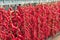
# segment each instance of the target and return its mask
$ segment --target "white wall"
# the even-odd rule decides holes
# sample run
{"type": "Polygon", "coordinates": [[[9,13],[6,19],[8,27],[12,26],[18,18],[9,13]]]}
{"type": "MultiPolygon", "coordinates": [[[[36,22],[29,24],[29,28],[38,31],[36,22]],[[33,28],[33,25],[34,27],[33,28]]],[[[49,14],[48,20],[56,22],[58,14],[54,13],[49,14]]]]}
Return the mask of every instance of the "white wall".
{"type": "Polygon", "coordinates": [[[26,0],[28,1],[24,0],[4,0],[4,2],[3,4],[3,0],[0,0],[0,5],[7,5],[16,4],[20,4],[31,3],[36,3],[43,2],[41,3],[47,2],[58,1],[60,1],[60,0],[26,0]]]}

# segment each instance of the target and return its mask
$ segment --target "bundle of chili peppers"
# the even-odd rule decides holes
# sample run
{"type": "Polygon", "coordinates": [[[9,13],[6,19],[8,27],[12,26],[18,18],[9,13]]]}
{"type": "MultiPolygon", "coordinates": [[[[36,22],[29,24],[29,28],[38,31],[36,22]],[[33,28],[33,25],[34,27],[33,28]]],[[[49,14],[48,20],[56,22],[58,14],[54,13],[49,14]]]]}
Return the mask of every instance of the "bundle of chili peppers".
{"type": "Polygon", "coordinates": [[[0,8],[0,39],[3,40],[45,40],[50,36],[54,37],[56,33],[58,33],[60,30],[60,4],[59,6],[60,3],[53,3],[51,4],[39,4],[34,6],[32,5],[26,6],[20,7],[22,6],[18,6],[16,10],[14,10],[11,8],[10,8],[7,10],[6,10],[2,8],[0,8]]]}

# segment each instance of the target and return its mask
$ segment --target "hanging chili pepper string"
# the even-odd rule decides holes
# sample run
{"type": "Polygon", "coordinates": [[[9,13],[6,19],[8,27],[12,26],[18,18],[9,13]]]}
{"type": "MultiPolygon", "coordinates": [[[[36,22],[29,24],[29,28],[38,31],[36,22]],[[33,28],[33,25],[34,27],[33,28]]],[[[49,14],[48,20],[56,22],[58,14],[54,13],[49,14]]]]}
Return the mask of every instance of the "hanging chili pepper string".
{"type": "Polygon", "coordinates": [[[23,6],[17,6],[19,7],[15,10],[14,10],[11,8],[7,9],[9,10],[1,9],[0,10],[0,35],[1,39],[5,40],[3,39],[8,40],[8,39],[15,40],[45,40],[49,38],[49,36],[50,36],[54,37],[56,34],[57,33],[60,31],[60,6],[59,8],[60,5],[56,5],[59,3],[54,3],[50,4],[39,4],[34,6],[30,4],[26,6],[26,5],[22,7],[23,6]]]}

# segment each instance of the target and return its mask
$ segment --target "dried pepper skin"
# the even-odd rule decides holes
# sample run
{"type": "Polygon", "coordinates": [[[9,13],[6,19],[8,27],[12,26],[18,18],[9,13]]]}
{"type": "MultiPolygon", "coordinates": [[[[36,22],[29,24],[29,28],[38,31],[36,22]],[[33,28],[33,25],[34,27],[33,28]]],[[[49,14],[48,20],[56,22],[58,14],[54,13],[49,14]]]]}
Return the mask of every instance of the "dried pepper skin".
{"type": "Polygon", "coordinates": [[[13,10],[11,7],[7,10],[3,9],[5,8],[0,8],[0,39],[3,40],[46,40],[49,36],[54,37],[56,34],[57,33],[60,31],[60,2],[56,2],[58,3],[46,4],[39,4],[34,6],[31,4],[27,6],[23,6],[22,8],[22,6],[18,6],[16,10],[13,10]]]}

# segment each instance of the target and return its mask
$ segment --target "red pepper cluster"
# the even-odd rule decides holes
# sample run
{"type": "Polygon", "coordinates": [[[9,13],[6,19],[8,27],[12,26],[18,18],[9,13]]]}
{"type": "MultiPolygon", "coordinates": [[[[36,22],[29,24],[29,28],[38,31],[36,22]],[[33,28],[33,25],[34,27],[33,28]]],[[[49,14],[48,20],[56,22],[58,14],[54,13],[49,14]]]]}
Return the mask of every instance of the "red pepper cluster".
{"type": "Polygon", "coordinates": [[[16,10],[14,10],[11,8],[10,8],[7,10],[6,10],[2,8],[0,8],[0,39],[3,40],[44,40],[48,38],[50,36],[52,36],[53,37],[56,33],[60,31],[60,3],[54,3],[50,4],[40,4],[33,6],[32,5],[26,6],[20,7],[22,6],[18,6],[16,10]]]}

